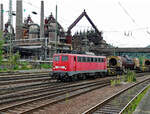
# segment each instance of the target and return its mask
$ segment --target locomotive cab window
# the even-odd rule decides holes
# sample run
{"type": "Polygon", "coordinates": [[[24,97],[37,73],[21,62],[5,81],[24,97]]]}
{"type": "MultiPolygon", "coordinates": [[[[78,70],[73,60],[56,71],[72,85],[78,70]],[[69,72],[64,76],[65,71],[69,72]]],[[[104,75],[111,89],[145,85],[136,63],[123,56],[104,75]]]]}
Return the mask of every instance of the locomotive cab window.
{"type": "Polygon", "coordinates": [[[55,56],[54,59],[54,61],[59,61],[60,60],[60,56],[55,56]]]}
{"type": "Polygon", "coordinates": [[[62,61],[68,61],[68,56],[62,56],[62,61]]]}

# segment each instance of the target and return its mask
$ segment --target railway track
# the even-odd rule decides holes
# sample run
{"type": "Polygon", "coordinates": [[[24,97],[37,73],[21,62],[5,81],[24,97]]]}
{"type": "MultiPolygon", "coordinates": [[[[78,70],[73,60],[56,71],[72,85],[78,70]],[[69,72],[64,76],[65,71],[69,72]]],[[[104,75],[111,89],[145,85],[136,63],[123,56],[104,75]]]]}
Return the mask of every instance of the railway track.
{"type": "Polygon", "coordinates": [[[24,74],[9,75],[5,76],[7,75],[3,76],[0,76],[0,95],[2,94],[9,93],[21,90],[21,89],[25,89],[34,88],[37,86],[38,87],[47,85],[52,81],[48,74],[49,73],[30,73],[26,74],[26,73],[24,74]]]}
{"type": "Polygon", "coordinates": [[[5,103],[7,103],[6,107],[1,105],[0,112],[6,113],[12,113],[14,112],[22,114],[30,113],[36,110],[41,109],[41,108],[63,100],[68,99],[75,96],[91,91],[95,89],[97,89],[105,86],[110,85],[110,81],[112,78],[110,79],[102,80],[89,82],[85,83],[86,82],[71,84],[73,85],[67,85],[55,88],[47,88],[42,90],[40,89],[37,90],[24,93],[24,95],[25,96],[21,97],[22,94],[19,94],[21,95],[13,98],[20,98],[18,99],[12,99],[13,97],[9,95],[8,96],[4,96],[0,98],[1,100],[4,99],[10,99],[8,100],[3,101],[3,105],[5,103]],[[8,105],[8,101],[9,102],[11,102],[11,99],[13,103],[14,102],[12,105],[8,105]],[[20,102],[20,101],[21,100],[24,102],[20,102]],[[19,101],[18,103],[15,101],[19,101]],[[66,96],[67,94],[67,98],[66,96]]]}
{"type": "Polygon", "coordinates": [[[34,74],[47,73],[50,71],[43,71],[35,72],[37,71],[33,72],[23,72],[15,71],[17,72],[10,71],[12,72],[0,72],[0,76],[10,76],[23,75],[34,74]]]}
{"type": "Polygon", "coordinates": [[[4,75],[4,76],[0,74],[0,82],[3,81],[9,81],[12,80],[10,81],[23,79],[36,78],[45,77],[49,77],[48,73],[29,73],[31,74],[27,73],[29,74],[17,74],[13,75],[15,74],[8,75],[4,75]]]}
{"type": "MultiPolygon", "coordinates": [[[[3,93],[0,93],[0,100],[5,99],[7,99],[8,101],[8,99],[16,97],[16,98],[19,97],[35,94],[43,92],[43,93],[48,91],[49,90],[51,91],[55,90],[59,89],[58,90],[71,87],[74,86],[79,86],[80,84],[84,85],[89,84],[94,82],[77,82],[67,83],[51,82],[45,82],[47,83],[33,84],[31,86],[31,84],[27,86],[25,85],[26,86],[21,86],[11,89],[13,88],[8,88],[13,91],[11,91],[3,93]]],[[[1,89],[0,91],[4,91],[6,89],[1,89]]],[[[4,103],[5,102],[0,102],[0,104],[4,103]]]]}
{"type": "MultiPolygon", "coordinates": [[[[25,113],[34,112],[34,111],[51,104],[56,103],[60,101],[65,100],[84,93],[91,91],[98,88],[103,87],[110,84],[110,80],[114,78],[115,77],[109,77],[109,81],[108,82],[104,81],[98,81],[100,82],[92,81],[86,82],[86,81],[67,83],[60,83],[56,82],[46,81],[47,75],[43,74],[43,75],[38,74],[36,78],[36,76],[31,74],[27,76],[26,73],[24,76],[18,75],[17,76],[13,75],[14,79],[10,76],[2,76],[6,78],[4,78],[0,80],[0,84],[2,81],[3,83],[15,82],[10,85],[16,84],[14,83],[17,82],[21,82],[19,86],[12,87],[6,88],[0,88],[0,112],[9,113],[17,112],[18,113],[25,113]],[[26,82],[26,80],[32,80],[28,82],[28,84],[23,85],[21,84],[26,82]],[[36,82],[32,81],[37,79],[38,79],[38,77],[40,82],[36,82]],[[44,79],[45,77],[45,81],[41,81],[40,76],[44,79]],[[27,79],[31,76],[31,78],[33,78],[33,80],[31,79],[27,79]]],[[[142,74],[137,74],[140,76],[148,73],[140,73],[142,74]]]]}
{"type": "Polygon", "coordinates": [[[130,102],[132,101],[135,96],[138,96],[136,95],[140,93],[139,92],[148,85],[150,84],[150,78],[148,79],[147,79],[141,82],[137,83],[130,87],[121,91],[107,99],[100,103],[88,110],[83,113],[84,114],[121,114],[125,108],[129,103],[130,102]]]}

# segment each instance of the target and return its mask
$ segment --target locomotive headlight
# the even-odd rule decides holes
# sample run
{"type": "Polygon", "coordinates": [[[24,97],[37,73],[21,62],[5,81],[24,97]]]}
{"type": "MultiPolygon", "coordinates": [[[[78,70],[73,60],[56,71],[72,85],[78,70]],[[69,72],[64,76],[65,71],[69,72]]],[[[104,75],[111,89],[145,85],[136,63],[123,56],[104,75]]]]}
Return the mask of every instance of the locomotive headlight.
{"type": "Polygon", "coordinates": [[[63,69],[67,68],[65,66],[61,66],[62,70],[63,69]]]}
{"type": "Polygon", "coordinates": [[[59,66],[55,66],[56,69],[60,67],[59,66]]]}
{"type": "Polygon", "coordinates": [[[66,66],[55,66],[56,69],[61,68],[62,69],[66,69],[66,66]]]}

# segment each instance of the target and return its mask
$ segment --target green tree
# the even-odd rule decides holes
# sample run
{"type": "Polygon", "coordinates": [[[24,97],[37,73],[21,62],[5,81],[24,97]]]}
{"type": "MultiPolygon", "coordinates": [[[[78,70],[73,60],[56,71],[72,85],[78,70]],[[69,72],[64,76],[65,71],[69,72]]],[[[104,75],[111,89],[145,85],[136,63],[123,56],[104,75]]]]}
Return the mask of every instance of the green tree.
{"type": "Polygon", "coordinates": [[[9,60],[10,61],[8,61],[10,65],[10,69],[13,70],[19,69],[18,68],[19,64],[20,56],[19,52],[16,53],[12,55],[10,55],[9,60]]]}

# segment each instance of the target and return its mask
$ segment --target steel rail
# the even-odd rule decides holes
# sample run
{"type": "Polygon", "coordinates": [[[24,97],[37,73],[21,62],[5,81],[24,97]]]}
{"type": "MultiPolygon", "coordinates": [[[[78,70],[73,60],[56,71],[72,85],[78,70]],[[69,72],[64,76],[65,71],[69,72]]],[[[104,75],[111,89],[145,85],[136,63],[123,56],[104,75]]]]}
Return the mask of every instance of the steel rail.
{"type": "Polygon", "coordinates": [[[54,101],[56,102],[51,102],[54,100],[51,100],[47,103],[43,105],[38,104],[40,105],[39,106],[35,108],[35,105],[34,108],[30,109],[29,108],[26,112],[25,110],[26,113],[31,111],[39,109],[39,108],[47,105],[52,104],[65,99],[66,97],[66,96],[62,98],[59,97],[62,95],[66,95],[64,94],[69,93],[71,94],[71,92],[79,91],[80,90],[81,92],[81,88],[84,92],[82,92],[82,94],[88,91],[92,91],[89,89],[90,87],[94,87],[92,88],[94,89],[108,85],[110,85],[110,81],[106,83],[104,83],[104,81],[100,82],[93,84],[90,85],[84,84],[85,85],[80,87],[74,88],[69,88],[64,91],[62,91],[59,93],[58,93],[51,95],[45,96],[41,98],[37,98],[33,100],[26,101],[22,103],[16,104],[12,106],[6,108],[0,109],[1,112],[8,111],[6,110],[11,110],[17,107],[18,109],[18,107],[22,107],[22,106],[27,104],[31,104],[35,102],[43,102],[41,101],[47,99],[51,98],[49,99],[56,97],[60,98],[59,99],[60,100],[56,99],[54,101]],[[86,91],[84,91],[86,87],[87,88],[88,88],[86,91]]]}
{"type": "Polygon", "coordinates": [[[93,113],[107,104],[109,104],[109,102],[113,100],[113,99],[117,97],[126,91],[140,84],[149,80],[150,80],[150,78],[149,78],[147,79],[146,79],[138,83],[134,84],[131,86],[120,91],[106,99],[93,107],[82,113],[83,114],[92,114],[93,113]]]}
{"type": "MultiPolygon", "coordinates": [[[[8,99],[12,98],[17,98],[16,100],[21,99],[22,96],[23,98],[26,94],[27,97],[28,94],[31,95],[30,97],[33,95],[40,93],[40,97],[42,94],[42,96],[54,93],[56,93],[57,91],[61,92],[60,90],[64,91],[66,89],[78,87],[83,86],[88,86],[96,83],[100,83],[104,81],[99,80],[101,81],[95,81],[84,83],[74,83],[70,84],[66,83],[64,84],[50,85],[43,88],[39,88],[38,90],[38,88],[34,90],[29,91],[31,90],[25,92],[23,91],[24,92],[17,94],[19,93],[8,95],[3,95],[3,97],[0,96],[0,100],[6,99],[8,101],[9,100],[9,102],[13,101],[16,101],[13,99],[11,100],[8,99]],[[46,92],[50,91],[49,92],[49,93],[46,92]]],[[[5,102],[0,102],[0,104],[5,103],[5,102]]],[[[105,82],[107,81],[106,79],[105,82]]],[[[6,104],[7,103],[8,103],[7,101],[6,104]]]]}
{"type": "Polygon", "coordinates": [[[127,108],[128,110],[128,108],[135,99],[137,99],[138,96],[150,86],[150,84],[148,85],[141,90],[129,103],[119,112],[119,114],[123,114],[124,113],[127,108]]]}
{"type": "Polygon", "coordinates": [[[48,75],[48,72],[43,72],[45,73],[24,73],[10,74],[6,74],[4,75],[0,73],[0,78],[13,78],[14,77],[15,78],[16,77],[29,76],[44,75],[48,75]]]}

